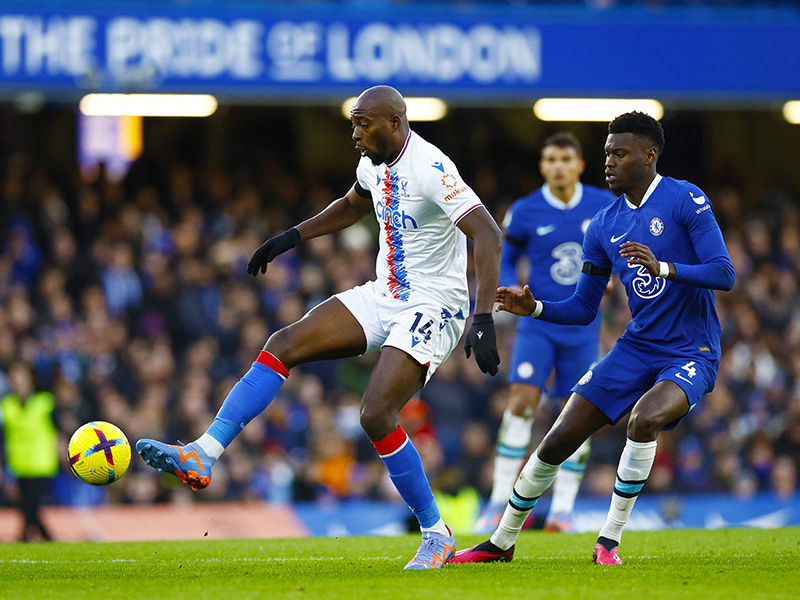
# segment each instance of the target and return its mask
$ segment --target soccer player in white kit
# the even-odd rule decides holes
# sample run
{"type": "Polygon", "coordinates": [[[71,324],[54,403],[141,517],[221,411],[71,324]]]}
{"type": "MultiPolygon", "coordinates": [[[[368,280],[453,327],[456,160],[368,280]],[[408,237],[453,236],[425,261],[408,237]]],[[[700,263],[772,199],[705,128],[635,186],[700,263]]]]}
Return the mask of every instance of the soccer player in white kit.
{"type": "Polygon", "coordinates": [[[355,356],[374,350],[382,350],[362,400],[361,424],[387,468],[394,484],[421,524],[422,544],[405,569],[441,568],[455,553],[455,539],[441,518],[417,450],[397,421],[397,414],[452,352],[464,331],[469,309],[467,278],[467,237],[472,239],[477,286],[473,322],[464,344],[468,358],[473,351],[481,371],[496,375],[499,363],[492,312],[499,275],[503,233],[446,155],[409,129],[404,99],[394,87],[376,86],[361,93],[351,110],[352,136],[362,157],[357,168],[357,181],[346,194],[315,216],[264,243],[253,255],[247,269],[250,274],[265,273],[269,262],[299,242],[344,229],[372,212],[380,224],[380,249],[376,266],[377,279],[323,301],[297,322],[272,334],[251,368],[232,389],[207,432],[190,444],[177,446],[143,438],[135,446],[147,465],[175,475],[196,491],[209,485],[213,464],[244,426],[268,406],[293,367],[306,362],[355,356]]]}

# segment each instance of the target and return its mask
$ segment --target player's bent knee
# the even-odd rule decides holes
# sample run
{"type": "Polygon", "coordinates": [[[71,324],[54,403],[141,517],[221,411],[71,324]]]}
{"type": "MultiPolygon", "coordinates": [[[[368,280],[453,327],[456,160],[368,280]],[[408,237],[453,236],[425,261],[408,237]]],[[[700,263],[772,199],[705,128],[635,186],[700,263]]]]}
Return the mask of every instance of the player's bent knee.
{"type": "Polygon", "coordinates": [[[539,459],[548,464],[555,465],[562,464],[575,450],[570,451],[571,447],[558,440],[549,439],[546,437],[536,451],[539,459]]]}
{"type": "Polygon", "coordinates": [[[658,433],[665,424],[662,419],[655,415],[647,415],[634,412],[630,416],[627,428],[627,437],[634,441],[641,442],[654,441],[658,433]]]}
{"type": "Polygon", "coordinates": [[[360,422],[363,429],[370,440],[375,441],[382,439],[392,433],[397,427],[397,423],[396,414],[391,414],[387,411],[378,409],[366,405],[361,407],[360,422]]]}
{"type": "Polygon", "coordinates": [[[288,326],[273,333],[268,339],[263,350],[270,353],[281,361],[285,366],[290,367],[296,363],[296,357],[292,356],[293,342],[288,326]]]}

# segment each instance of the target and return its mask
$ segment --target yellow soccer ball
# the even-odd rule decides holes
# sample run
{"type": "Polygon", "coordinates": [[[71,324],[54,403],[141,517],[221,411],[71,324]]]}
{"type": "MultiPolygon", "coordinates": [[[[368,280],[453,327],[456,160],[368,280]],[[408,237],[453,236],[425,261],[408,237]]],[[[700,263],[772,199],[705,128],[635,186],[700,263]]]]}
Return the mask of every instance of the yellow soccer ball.
{"type": "Polygon", "coordinates": [[[86,483],[93,485],[108,485],[118,480],[126,471],[131,461],[131,452],[128,440],[123,432],[116,426],[110,423],[102,421],[92,421],[80,427],[71,437],[68,447],[68,457],[71,470],[80,479],[86,483]]]}

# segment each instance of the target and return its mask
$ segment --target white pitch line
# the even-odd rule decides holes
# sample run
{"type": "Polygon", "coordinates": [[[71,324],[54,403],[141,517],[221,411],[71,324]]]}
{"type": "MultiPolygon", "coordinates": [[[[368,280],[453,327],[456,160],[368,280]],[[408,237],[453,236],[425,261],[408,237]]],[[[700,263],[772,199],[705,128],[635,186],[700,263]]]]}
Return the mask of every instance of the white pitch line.
{"type": "MultiPolygon", "coordinates": [[[[193,559],[177,558],[173,561],[184,563],[217,563],[240,562],[313,562],[355,560],[364,561],[385,560],[390,561],[403,559],[404,556],[391,557],[387,556],[380,556],[376,557],[271,557],[259,558],[245,557],[225,559],[213,558],[199,558],[193,559]]],[[[129,563],[152,562],[133,559],[103,559],[75,561],[71,560],[0,559],[0,564],[87,564],[110,563],[129,563]]]]}

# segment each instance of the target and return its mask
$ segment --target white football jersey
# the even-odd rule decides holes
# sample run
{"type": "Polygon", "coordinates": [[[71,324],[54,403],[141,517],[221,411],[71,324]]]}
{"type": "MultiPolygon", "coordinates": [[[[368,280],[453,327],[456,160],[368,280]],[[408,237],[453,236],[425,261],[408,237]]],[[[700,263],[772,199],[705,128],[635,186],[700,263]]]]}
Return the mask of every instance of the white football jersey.
{"type": "Polygon", "coordinates": [[[470,187],[463,182],[453,162],[439,149],[411,131],[399,156],[390,164],[374,165],[368,157],[362,157],[357,167],[357,180],[361,187],[370,191],[380,229],[379,252],[376,265],[377,281],[395,300],[407,301],[412,295],[421,294],[440,300],[447,309],[464,310],[468,309],[467,262],[467,236],[455,225],[467,214],[483,204],[470,187]]]}

